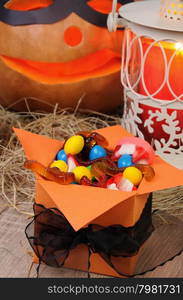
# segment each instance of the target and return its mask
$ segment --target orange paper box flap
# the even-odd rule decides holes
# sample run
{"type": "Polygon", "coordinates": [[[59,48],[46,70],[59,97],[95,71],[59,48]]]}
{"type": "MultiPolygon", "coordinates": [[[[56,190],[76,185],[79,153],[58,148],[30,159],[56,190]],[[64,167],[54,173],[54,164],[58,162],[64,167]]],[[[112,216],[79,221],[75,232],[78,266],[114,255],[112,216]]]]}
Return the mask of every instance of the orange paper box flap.
{"type": "Polygon", "coordinates": [[[63,141],[56,140],[49,138],[45,136],[35,134],[21,129],[13,128],[14,131],[18,137],[24,149],[24,151],[28,160],[34,160],[38,161],[44,165],[46,166],[54,159],[56,154],[61,148],[63,144],[63,141]]]}
{"type": "Polygon", "coordinates": [[[73,184],[67,185],[62,185],[49,181],[39,178],[39,182],[55,204],[56,206],[64,215],[75,230],[78,230],[84,226],[92,222],[94,219],[103,214],[118,204],[127,199],[135,195],[137,192],[129,192],[115,191],[102,188],[90,187],[86,186],[82,187],[83,186],[73,184]]]}
{"type": "Polygon", "coordinates": [[[153,167],[155,171],[155,176],[150,182],[143,180],[142,181],[138,189],[139,194],[152,192],[165,189],[183,185],[183,171],[169,164],[162,159],[158,156],[156,156],[153,165],[153,167]]]}

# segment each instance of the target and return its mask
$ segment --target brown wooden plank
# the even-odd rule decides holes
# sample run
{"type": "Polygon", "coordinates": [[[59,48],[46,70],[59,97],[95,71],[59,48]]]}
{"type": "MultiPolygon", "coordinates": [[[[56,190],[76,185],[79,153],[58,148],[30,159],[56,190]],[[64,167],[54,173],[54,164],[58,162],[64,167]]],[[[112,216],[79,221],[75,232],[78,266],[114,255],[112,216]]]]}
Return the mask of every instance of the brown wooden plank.
{"type": "MultiPolygon", "coordinates": [[[[24,232],[25,227],[29,220],[27,216],[19,213],[13,208],[8,208],[0,213],[0,277],[3,278],[7,277],[11,278],[24,277],[28,277],[29,269],[31,265],[32,259],[31,255],[32,253],[29,245],[26,239],[24,232]]],[[[154,278],[161,277],[173,278],[174,277],[183,277],[183,254],[182,254],[171,261],[151,272],[139,277],[143,277],[147,278],[154,277],[154,278]]],[[[55,277],[62,278],[67,277],[82,278],[87,277],[87,273],[75,270],[67,269],[63,268],[59,269],[53,268],[43,265],[42,264],[40,271],[40,277],[55,277]]],[[[29,277],[36,277],[36,266],[38,266],[34,264],[29,277]]],[[[104,276],[96,274],[91,274],[91,277],[99,278],[104,276]]]]}

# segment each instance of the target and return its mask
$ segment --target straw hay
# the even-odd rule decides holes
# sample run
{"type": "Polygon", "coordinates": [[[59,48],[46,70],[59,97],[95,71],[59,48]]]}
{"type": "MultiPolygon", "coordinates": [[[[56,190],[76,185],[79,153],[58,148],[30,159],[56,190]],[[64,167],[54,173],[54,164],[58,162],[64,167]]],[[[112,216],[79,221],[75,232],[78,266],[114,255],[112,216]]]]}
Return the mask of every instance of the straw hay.
{"type": "MultiPolygon", "coordinates": [[[[99,113],[87,111],[81,112],[76,111],[71,113],[68,109],[57,111],[57,106],[52,113],[18,113],[7,111],[0,107],[0,200],[0,205],[3,206],[9,205],[14,207],[18,211],[25,214],[32,215],[31,209],[34,198],[35,189],[34,186],[34,177],[32,173],[22,167],[25,158],[23,150],[12,130],[13,126],[27,130],[36,133],[58,139],[63,139],[81,130],[91,130],[113,125],[120,124],[120,116],[116,115],[106,115],[99,113]]],[[[178,187],[176,188],[162,191],[154,193],[153,198],[153,208],[165,210],[175,215],[183,216],[183,187],[178,187]]]]}

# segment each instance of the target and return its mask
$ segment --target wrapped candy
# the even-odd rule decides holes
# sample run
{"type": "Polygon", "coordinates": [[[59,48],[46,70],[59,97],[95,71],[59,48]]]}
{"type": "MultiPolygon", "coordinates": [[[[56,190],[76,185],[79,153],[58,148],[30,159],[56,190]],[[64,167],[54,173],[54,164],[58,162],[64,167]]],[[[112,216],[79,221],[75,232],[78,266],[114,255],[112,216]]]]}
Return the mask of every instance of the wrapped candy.
{"type": "Polygon", "coordinates": [[[127,137],[123,138],[118,142],[116,147],[114,151],[114,155],[112,157],[113,160],[117,160],[118,158],[124,154],[127,154],[132,155],[133,161],[133,163],[143,164],[141,163],[148,164],[152,164],[153,161],[155,156],[155,153],[153,149],[149,143],[144,140],[140,138],[134,137],[127,137]]]}

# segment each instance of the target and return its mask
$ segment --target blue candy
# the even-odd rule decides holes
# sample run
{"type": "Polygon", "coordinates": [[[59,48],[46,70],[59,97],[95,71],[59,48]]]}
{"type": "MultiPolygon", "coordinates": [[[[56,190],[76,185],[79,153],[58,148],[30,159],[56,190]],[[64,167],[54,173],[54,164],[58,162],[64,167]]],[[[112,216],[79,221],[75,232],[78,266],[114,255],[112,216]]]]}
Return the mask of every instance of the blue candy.
{"type": "Polygon", "coordinates": [[[132,155],[127,154],[123,154],[118,160],[117,164],[118,168],[127,167],[134,165],[132,159],[132,155]]]}
{"type": "Polygon", "coordinates": [[[60,150],[57,154],[56,156],[56,160],[62,160],[66,162],[67,164],[67,156],[64,150],[60,150]]]}
{"type": "Polygon", "coordinates": [[[90,151],[89,155],[89,159],[92,160],[98,159],[99,158],[106,157],[107,155],[107,153],[105,149],[99,145],[95,145],[90,151]]]}

